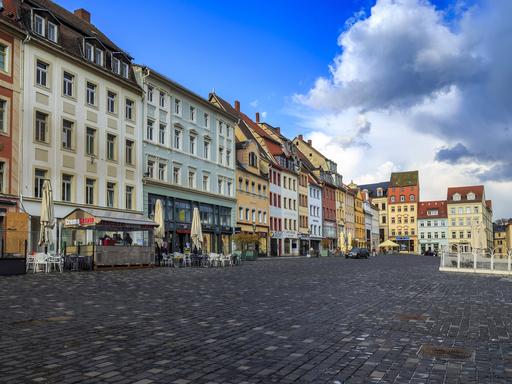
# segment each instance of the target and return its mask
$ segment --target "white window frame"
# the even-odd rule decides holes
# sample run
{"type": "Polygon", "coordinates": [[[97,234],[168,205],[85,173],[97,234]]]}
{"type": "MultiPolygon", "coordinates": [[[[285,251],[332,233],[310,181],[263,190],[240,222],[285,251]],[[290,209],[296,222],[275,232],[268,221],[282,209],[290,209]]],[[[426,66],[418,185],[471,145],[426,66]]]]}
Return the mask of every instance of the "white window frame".
{"type": "Polygon", "coordinates": [[[65,71],[63,73],[63,95],[66,96],[70,97],[74,97],[74,89],[75,75],[69,72],[65,71]],[[71,78],[69,79],[65,78],[67,74],[71,78]]]}
{"type": "Polygon", "coordinates": [[[45,25],[46,21],[45,18],[37,14],[34,14],[34,20],[33,31],[37,34],[41,36],[45,37],[45,33],[46,29],[45,25]],[[37,22],[38,18],[41,22],[41,28],[39,32],[36,27],[37,26],[37,22]]]}
{"type": "Polygon", "coordinates": [[[48,86],[49,64],[41,60],[36,60],[36,84],[40,86],[48,88],[48,86]]]}
{"type": "Polygon", "coordinates": [[[0,67],[0,71],[7,73],[9,72],[9,68],[10,50],[10,45],[5,44],[1,42],[0,41],[0,46],[4,47],[3,54],[3,63],[4,63],[3,67],[0,67]]]}
{"type": "Polygon", "coordinates": [[[119,59],[117,58],[112,56],[112,61],[111,66],[112,72],[119,75],[120,73],[120,65],[121,63],[119,59]]]}
{"type": "Polygon", "coordinates": [[[117,113],[116,102],[117,98],[117,94],[115,92],[108,90],[107,91],[107,112],[112,114],[116,114],[117,113]]]}
{"type": "Polygon", "coordinates": [[[96,106],[97,104],[97,100],[96,96],[97,90],[97,85],[87,80],[86,85],[86,101],[87,105],[92,106],[96,106]],[[92,88],[88,86],[91,84],[92,88]]]}
{"type": "Polygon", "coordinates": [[[85,56],[88,61],[93,62],[94,62],[95,58],[95,51],[94,53],[95,48],[93,44],[86,42],[85,45],[85,56]]]}
{"type": "Polygon", "coordinates": [[[58,27],[55,23],[48,21],[48,34],[47,36],[49,40],[55,43],[59,42],[58,41],[58,27]],[[50,31],[52,29],[53,27],[54,35],[52,39],[50,31]]]}

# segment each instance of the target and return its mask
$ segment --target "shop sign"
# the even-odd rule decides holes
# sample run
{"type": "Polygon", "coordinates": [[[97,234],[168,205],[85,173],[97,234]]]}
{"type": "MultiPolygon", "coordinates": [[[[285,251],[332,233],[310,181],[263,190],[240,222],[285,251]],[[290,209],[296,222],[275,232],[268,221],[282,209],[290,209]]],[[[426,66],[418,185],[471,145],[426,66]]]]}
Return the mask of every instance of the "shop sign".
{"type": "Polygon", "coordinates": [[[95,221],[93,217],[87,217],[87,218],[67,219],[65,219],[65,223],[63,223],[67,226],[83,226],[90,225],[95,223],[95,221]]]}
{"type": "Polygon", "coordinates": [[[277,231],[272,233],[272,237],[275,238],[281,239],[286,238],[297,238],[297,233],[292,231],[277,231]]]}
{"type": "Polygon", "coordinates": [[[396,240],[410,240],[409,236],[398,236],[397,235],[396,240]]]}

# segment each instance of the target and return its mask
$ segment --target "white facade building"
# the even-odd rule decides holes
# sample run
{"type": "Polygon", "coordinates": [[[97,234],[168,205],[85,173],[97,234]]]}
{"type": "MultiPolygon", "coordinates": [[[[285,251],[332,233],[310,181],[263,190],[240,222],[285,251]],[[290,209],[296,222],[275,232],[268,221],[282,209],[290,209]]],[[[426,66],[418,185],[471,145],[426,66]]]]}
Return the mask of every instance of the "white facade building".
{"type": "Polygon", "coordinates": [[[315,251],[320,251],[320,242],[323,236],[322,229],[323,222],[322,215],[322,189],[318,183],[309,175],[308,192],[308,219],[310,232],[311,246],[315,251]]]}

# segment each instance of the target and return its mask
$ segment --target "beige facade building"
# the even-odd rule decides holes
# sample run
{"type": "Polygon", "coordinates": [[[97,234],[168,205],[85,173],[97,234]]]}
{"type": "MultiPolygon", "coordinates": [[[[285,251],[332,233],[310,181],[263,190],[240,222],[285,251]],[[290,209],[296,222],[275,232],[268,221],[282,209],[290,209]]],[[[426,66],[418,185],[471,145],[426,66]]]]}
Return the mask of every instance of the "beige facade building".
{"type": "Polygon", "coordinates": [[[367,193],[369,197],[371,202],[378,210],[379,234],[379,243],[381,243],[388,239],[388,208],[387,195],[389,184],[389,182],[381,182],[372,184],[360,185],[361,190],[367,193]]]}
{"type": "Polygon", "coordinates": [[[492,205],[490,201],[485,199],[485,190],[483,185],[477,185],[478,186],[449,187],[447,191],[448,219],[448,234],[450,250],[455,251],[470,252],[474,243],[477,248],[490,248],[493,246],[492,213],[492,205]],[[478,237],[475,242],[475,236],[478,237]]]}

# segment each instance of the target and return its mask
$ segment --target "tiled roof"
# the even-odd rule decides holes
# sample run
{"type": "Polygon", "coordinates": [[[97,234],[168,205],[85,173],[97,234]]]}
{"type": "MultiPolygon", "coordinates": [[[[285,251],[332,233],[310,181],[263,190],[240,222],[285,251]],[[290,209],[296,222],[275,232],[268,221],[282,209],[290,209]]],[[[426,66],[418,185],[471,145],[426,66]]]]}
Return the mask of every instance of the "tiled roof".
{"type": "Polygon", "coordinates": [[[444,200],[440,200],[438,201],[427,201],[419,202],[418,207],[418,219],[422,219],[447,218],[447,202],[444,200]],[[432,209],[438,209],[438,215],[428,215],[428,211],[432,209]]]}
{"type": "Polygon", "coordinates": [[[474,201],[483,202],[484,190],[484,185],[478,185],[476,186],[450,187],[447,190],[447,199],[448,203],[453,202],[461,202],[474,201]],[[475,200],[467,200],[467,194],[471,193],[471,192],[475,194],[475,200]],[[457,193],[461,195],[461,199],[457,201],[453,201],[453,195],[457,193]]]}
{"type": "Polygon", "coordinates": [[[383,192],[383,196],[381,197],[386,197],[387,195],[387,191],[389,186],[389,182],[385,181],[387,182],[383,182],[370,184],[361,185],[359,186],[361,190],[367,190],[370,198],[375,198],[381,196],[377,196],[377,190],[378,188],[382,188],[383,192]]]}
{"type": "Polygon", "coordinates": [[[418,171],[408,171],[406,172],[394,172],[391,174],[390,183],[389,185],[392,187],[398,187],[417,186],[419,179],[419,175],[418,171]]]}

